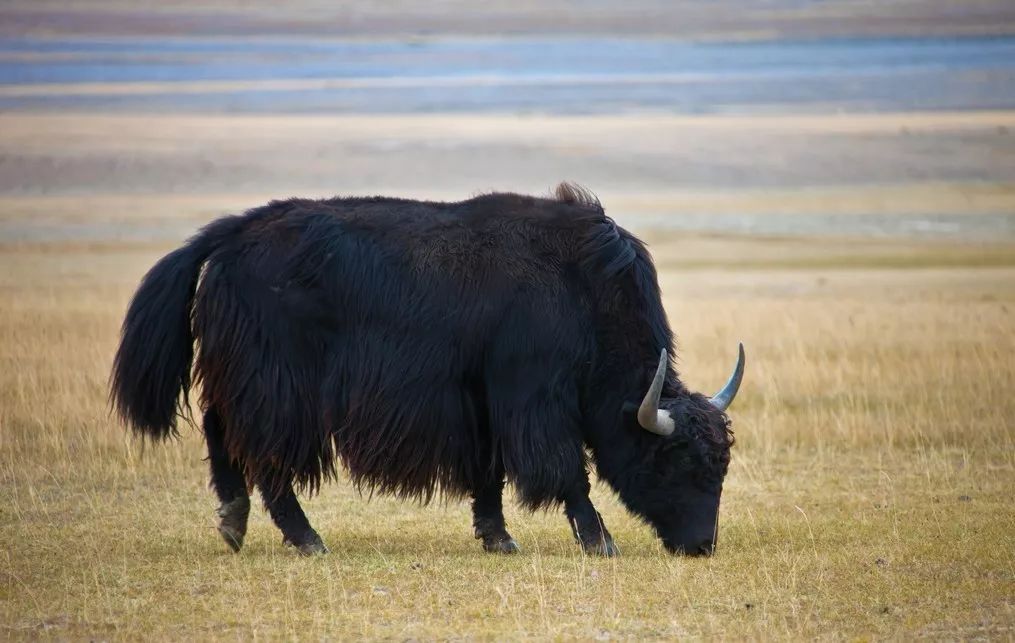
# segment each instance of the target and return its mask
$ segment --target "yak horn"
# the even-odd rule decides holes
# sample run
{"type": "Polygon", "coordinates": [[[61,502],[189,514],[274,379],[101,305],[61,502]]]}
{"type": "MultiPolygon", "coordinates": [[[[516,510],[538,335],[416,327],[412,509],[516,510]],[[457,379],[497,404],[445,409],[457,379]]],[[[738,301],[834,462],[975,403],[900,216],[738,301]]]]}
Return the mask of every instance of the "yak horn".
{"type": "Polygon", "coordinates": [[[745,361],[745,354],[743,344],[739,343],[739,351],[738,360],[733,373],[724,387],[710,399],[711,404],[721,411],[726,411],[736,396],[741,383],[744,371],[745,361]]]}
{"type": "Polygon", "coordinates": [[[661,352],[658,367],[652,383],[639,408],[637,416],[640,426],[648,431],[661,436],[668,436],[675,430],[675,424],[668,412],[659,410],[659,404],[666,375],[668,362],[667,353],[664,348],[661,352]]]}

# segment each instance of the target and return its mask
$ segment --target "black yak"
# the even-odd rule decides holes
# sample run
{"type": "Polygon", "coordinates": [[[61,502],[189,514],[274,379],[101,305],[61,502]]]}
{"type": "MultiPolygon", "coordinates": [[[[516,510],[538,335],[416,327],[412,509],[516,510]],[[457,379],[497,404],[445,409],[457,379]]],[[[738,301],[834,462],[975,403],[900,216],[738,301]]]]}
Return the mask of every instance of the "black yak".
{"type": "Polygon", "coordinates": [[[502,489],[509,480],[526,508],[562,505],[576,539],[591,554],[614,555],[618,550],[589,498],[589,461],[630,510],[649,523],[670,552],[710,555],[716,544],[719,501],[733,438],[726,412],[743,375],[743,348],[727,387],[711,398],[687,390],[671,366],[672,334],[661,301],[654,265],[644,245],[606,216],[598,200],[580,187],[562,183],[552,199],[494,193],[451,204],[375,197],[280,201],[214,221],[148,271],[128,308],[111,376],[111,398],[119,414],[135,432],[155,440],[176,434],[176,418],[186,413],[192,376],[198,385],[213,488],[221,502],[219,530],[230,547],[239,551],[246,531],[250,489],[256,486],[286,542],[306,555],[328,551],[296,500],[295,489],[312,493],[343,464],[358,486],[426,501],[435,495],[472,498],[475,534],[488,552],[517,552],[502,514],[502,489]]]}

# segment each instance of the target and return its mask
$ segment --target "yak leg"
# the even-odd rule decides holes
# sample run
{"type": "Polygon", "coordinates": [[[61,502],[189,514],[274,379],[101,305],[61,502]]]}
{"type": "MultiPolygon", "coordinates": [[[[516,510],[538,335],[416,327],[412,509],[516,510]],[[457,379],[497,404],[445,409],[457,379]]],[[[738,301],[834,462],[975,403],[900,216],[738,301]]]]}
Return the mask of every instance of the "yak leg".
{"type": "Polygon", "coordinates": [[[204,415],[204,429],[208,450],[211,475],[211,484],[221,504],[217,510],[219,520],[218,531],[229,547],[236,553],[241,549],[247,529],[250,504],[245,478],[241,466],[228,455],[224,443],[224,433],[221,419],[215,409],[208,409],[204,415]]]}
{"type": "Polygon", "coordinates": [[[565,496],[564,500],[565,508],[565,514],[569,522],[575,537],[586,553],[610,557],[618,555],[619,551],[604,524],[601,516],[595,508],[588,496],[590,487],[586,474],[565,496]]]}
{"type": "Polygon", "coordinates": [[[311,526],[295,494],[290,481],[279,481],[277,479],[258,484],[265,505],[274,523],[283,532],[283,544],[294,547],[303,555],[308,556],[327,553],[327,548],[318,534],[311,526]]]}
{"type": "Polygon", "coordinates": [[[473,492],[473,501],[472,505],[474,520],[475,538],[482,539],[484,551],[498,553],[515,553],[519,551],[519,546],[507,531],[502,508],[502,495],[504,484],[503,472],[500,472],[488,482],[473,492]]]}

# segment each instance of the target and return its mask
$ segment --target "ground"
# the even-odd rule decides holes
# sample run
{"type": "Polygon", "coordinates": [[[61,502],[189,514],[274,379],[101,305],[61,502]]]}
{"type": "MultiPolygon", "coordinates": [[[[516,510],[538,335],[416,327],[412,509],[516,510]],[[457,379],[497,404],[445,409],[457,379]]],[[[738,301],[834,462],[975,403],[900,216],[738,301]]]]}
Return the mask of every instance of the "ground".
{"type": "MultiPolygon", "coordinates": [[[[256,33],[249,55],[273,51],[276,37],[307,45],[336,36],[401,39],[522,34],[582,36],[594,55],[597,34],[754,42],[778,36],[798,45],[823,36],[954,36],[993,47],[1008,41],[972,37],[1012,32],[1011,2],[927,0],[889,3],[776,1],[715,10],[715,3],[639,1],[635,12],[566,1],[497,3],[495,19],[457,0],[426,5],[301,2],[297,11],[268,2],[64,2],[9,1],[1,10],[0,85],[0,638],[8,639],[675,639],[1012,639],[1015,632],[1015,137],[1003,59],[942,66],[919,85],[919,64],[872,86],[863,77],[803,66],[800,78],[824,78],[813,103],[750,104],[738,113],[624,109],[616,113],[527,112],[439,113],[243,112],[255,104],[241,91],[219,112],[188,103],[190,92],[234,96],[203,75],[205,56],[229,62],[233,45],[256,33]],[[582,555],[560,511],[528,514],[508,504],[507,521],[523,552],[513,556],[486,555],[472,535],[468,505],[452,501],[424,507],[356,493],[344,474],[304,505],[332,553],[307,560],[288,550],[260,507],[254,509],[244,551],[234,555],[218,536],[200,431],[185,426],[179,441],[149,446],[130,438],[108,408],[107,377],[125,307],[145,270],[205,221],[277,198],[360,193],[453,200],[496,189],[547,195],[560,180],[576,180],[596,192],[610,215],[648,241],[677,343],[678,369],[690,387],[710,393],[724,384],[741,340],[748,350],[744,386],[731,411],[736,440],[721,509],[718,554],[706,559],[676,558],[600,484],[592,495],[623,555],[607,560],[582,555]],[[824,91],[856,84],[907,100],[824,105],[824,91]],[[39,84],[66,64],[102,81],[39,84]],[[175,54],[103,49],[125,35],[175,54]],[[194,86],[160,77],[168,60],[201,78],[194,86]],[[927,105],[919,89],[937,85],[949,102],[927,105]],[[155,76],[128,83],[114,77],[147,66],[155,76]],[[135,101],[102,103],[121,92],[135,101]]],[[[293,106],[312,96],[298,60],[276,91],[293,106]]],[[[898,55],[909,56],[927,44],[902,38],[898,55]]]]}
{"type": "Polygon", "coordinates": [[[596,487],[593,498],[623,551],[617,560],[587,558],[575,547],[562,515],[508,511],[509,526],[524,548],[520,556],[487,556],[471,536],[467,506],[456,503],[426,507],[360,497],[343,477],[305,506],[333,553],[307,560],[286,549],[263,513],[255,510],[246,547],[236,556],[218,538],[199,433],[185,428],[180,442],[147,448],[129,438],[108,411],[106,382],[120,318],[139,277],[172,244],[139,242],[14,244],[0,249],[0,442],[4,454],[0,469],[0,628],[13,638],[327,638],[674,637],[1010,637],[1013,632],[1013,459],[1015,250],[1011,245],[825,241],[812,238],[755,239],[645,232],[661,268],[660,283],[680,344],[680,368],[693,388],[716,390],[731,367],[738,339],[748,346],[747,380],[732,412],[737,439],[722,506],[719,553],[711,559],[669,557],[647,528],[628,515],[606,487],[596,487]]]}

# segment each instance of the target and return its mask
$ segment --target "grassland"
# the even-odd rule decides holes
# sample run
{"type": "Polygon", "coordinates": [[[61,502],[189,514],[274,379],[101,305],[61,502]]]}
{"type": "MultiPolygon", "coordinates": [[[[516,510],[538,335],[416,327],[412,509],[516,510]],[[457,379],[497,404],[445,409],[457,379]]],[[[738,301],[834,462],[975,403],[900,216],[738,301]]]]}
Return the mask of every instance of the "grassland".
{"type": "Polygon", "coordinates": [[[255,509],[244,552],[233,556],[218,537],[200,434],[186,429],[179,443],[144,450],[108,415],[106,381],[124,306],[143,272],[184,234],[212,216],[291,194],[381,193],[454,199],[490,187],[540,193],[562,178],[577,179],[598,191],[610,213],[626,225],[689,213],[805,217],[809,214],[1002,216],[1015,210],[1014,114],[981,113],[686,117],[302,116],[0,114],[0,638],[100,639],[599,638],[1012,638],[1015,634],[1015,245],[1003,234],[995,242],[697,235],[637,229],[652,245],[670,318],[679,338],[680,371],[691,386],[711,392],[725,380],[738,339],[749,349],[746,384],[732,411],[737,437],[721,515],[719,553],[707,561],[674,558],[600,486],[593,497],[624,553],[618,560],[587,559],[575,548],[562,515],[507,512],[523,555],[491,558],[473,541],[465,504],[418,507],[383,498],[361,499],[343,478],[305,505],[333,554],[308,561],[289,552],[263,512],[255,509]]]}
{"type": "Polygon", "coordinates": [[[418,507],[383,498],[361,499],[343,478],[305,505],[333,554],[308,560],[287,551],[262,511],[254,511],[247,547],[238,556],[228,552],[216,533],[200,435],[187,429],[179,443],[142,450],[106,412],[106,378],[124,305],[144,270],[171,245],[161,244],[26,244],[0,248],[0,638],[136,639],[625,637],[786,638],[1011,638],[1015,633],[1015,504],[1015,318],[1015,248],[1007,245],[851,244],[832,240],[695,237],[646,232],[659,263],[665,301],[680,342],[680,368],[689,384],[706,391],[718,387],[731,364],[736,340],[746,342],[749,362],[746,385],[732,412],[738,439],[724,497],[718,555],[705,561],[674,558],[600,486],[593,496],[624,553],[616,560],[587,559],[576,549],[561,515],[508,512],[508,521],[524,552],[515,558],[485,555],[471,536],[466,505],[418,507]]]}

